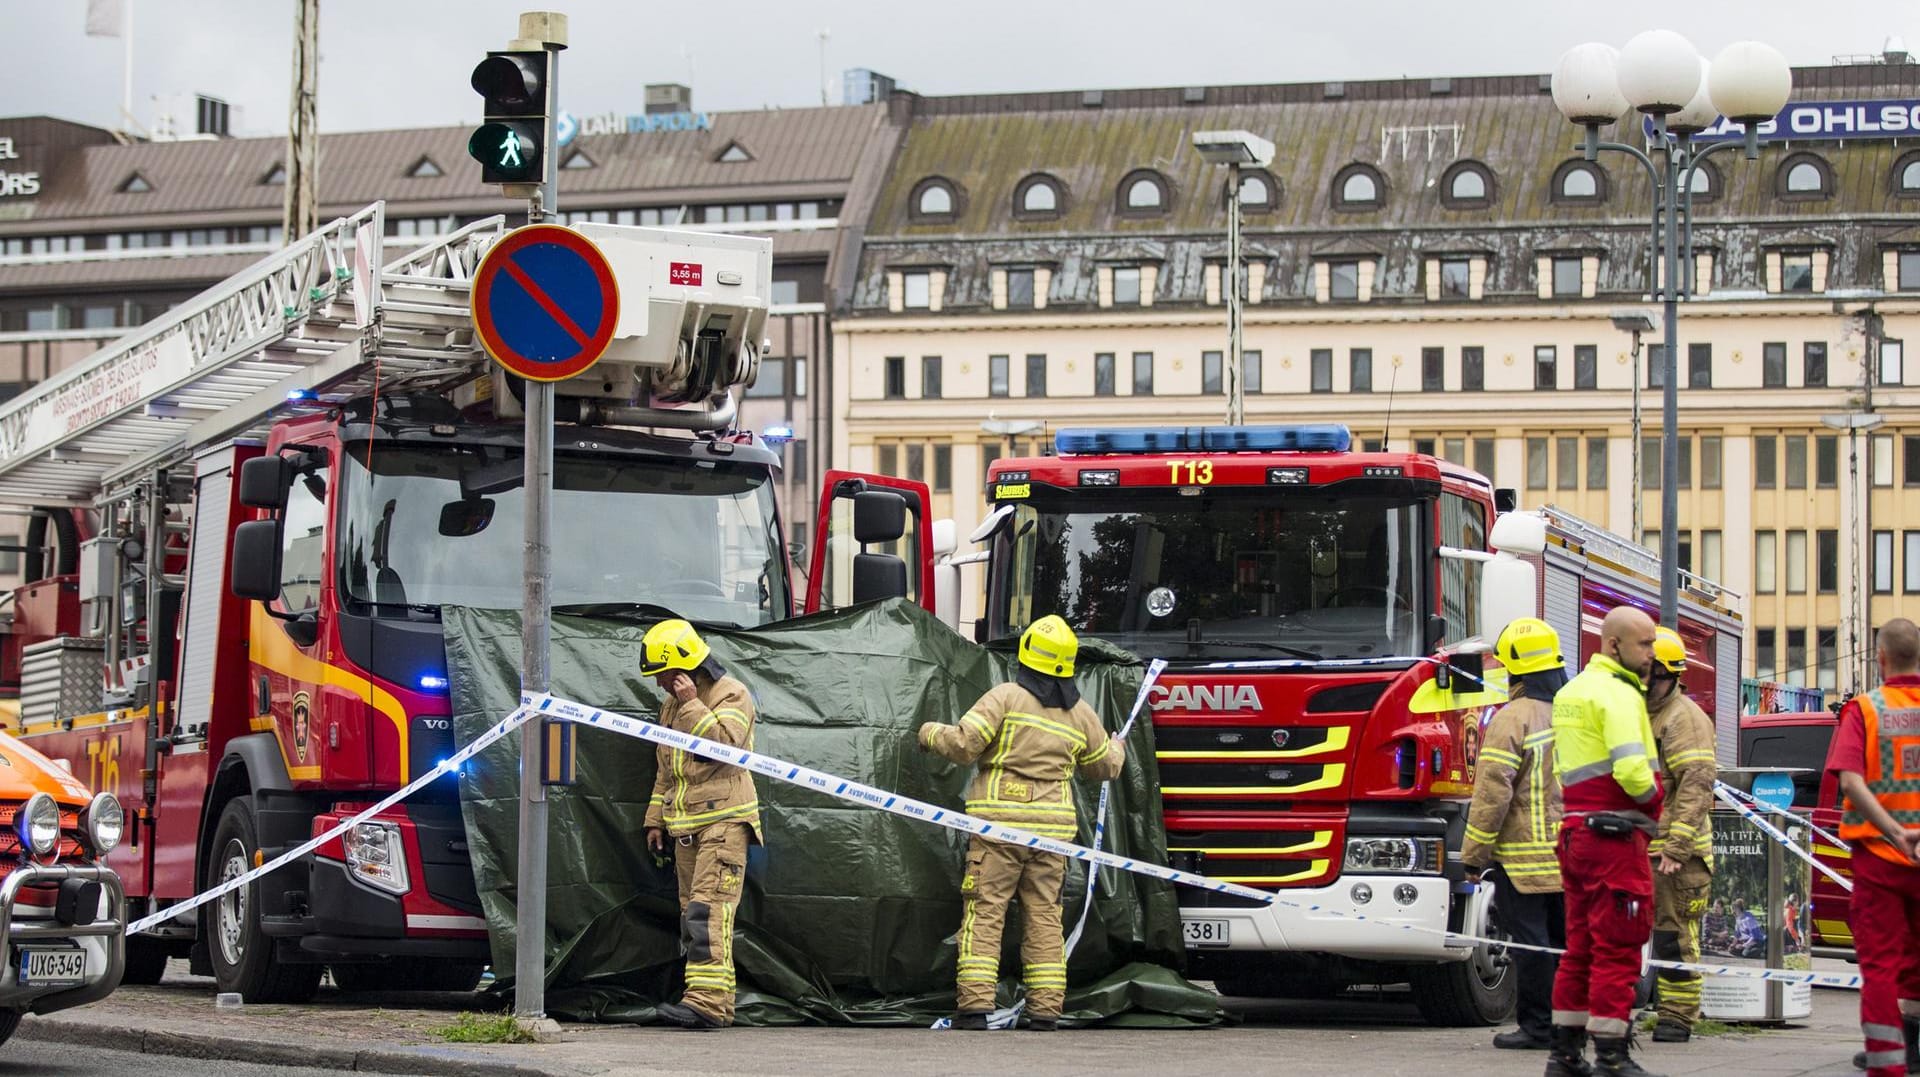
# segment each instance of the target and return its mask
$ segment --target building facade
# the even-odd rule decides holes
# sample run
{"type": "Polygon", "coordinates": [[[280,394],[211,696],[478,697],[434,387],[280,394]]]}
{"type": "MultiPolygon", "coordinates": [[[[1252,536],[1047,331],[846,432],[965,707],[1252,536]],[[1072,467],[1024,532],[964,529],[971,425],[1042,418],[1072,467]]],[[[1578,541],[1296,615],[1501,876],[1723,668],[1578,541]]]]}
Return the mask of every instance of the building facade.
{"type": "MultiPolygon", "coordinates": [[[[1652,185],[1637,163],[1617,153],[1586,163],[1540,76],[933,98],[892,97],[902,144],[867,225],[856,281],[834,326],[836,460],[926,480],[963,536],[982,518],[984,469],[995,457],[1044,451],[1060,425],[1222,422],[1224,412],[1226,170],[1205,164],[1188,143],[1194,131],[1243,128],[1277,143],[1276,161],[1243,177],[1247,421],[1342,421],[1361,443],[1444,455],[1518,490],[1522,506],[1552,504],[1656,547],[1660,516],[1658,331],[1638,340],[1612,324],[1619,309],[1650,313],[1652,185]],[[1644,416],[1638,455],[1633,437],[1636,394],[1644,416]]],[[[1903,342],[1920,334],[1920,66],[1902,62],[1796,70],[1793,101],[1831,112],[1817,137],[1774,141],[1751,163],[1736,150],[1713,154],[1693,182],[1693,296],[1679,318],[1679,526],[1685,567],[1745,597],[1748,674],[1842,690],[1868,682],[1871,623],[1910,609],[1920,578],[1920,450],[1920,372],[1906,368],[1903,342]]],[[[1637,121],[1622,120],[1610,136],[1644,145],[1637,121]]],[[[978,609],[978,579],[966,589],[967,618],[978,609]]]]}

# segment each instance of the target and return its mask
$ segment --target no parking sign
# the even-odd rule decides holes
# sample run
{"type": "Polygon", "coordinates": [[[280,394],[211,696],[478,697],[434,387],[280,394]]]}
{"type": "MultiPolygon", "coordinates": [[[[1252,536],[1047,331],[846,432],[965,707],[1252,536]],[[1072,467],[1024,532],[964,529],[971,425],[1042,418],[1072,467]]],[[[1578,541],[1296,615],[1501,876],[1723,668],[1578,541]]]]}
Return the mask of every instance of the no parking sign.
{"type": "Polygon", "coordinates": [[[593,242],[572,229],[557,225],[535,224],[509,232],[486,253],[474,276],[471,306],[476,335],[486,352],[506,370],[533,381],[560,381],[589,369],[604,353],[613,336],[619,313],[618,286],[606,257],[593,242]]]}

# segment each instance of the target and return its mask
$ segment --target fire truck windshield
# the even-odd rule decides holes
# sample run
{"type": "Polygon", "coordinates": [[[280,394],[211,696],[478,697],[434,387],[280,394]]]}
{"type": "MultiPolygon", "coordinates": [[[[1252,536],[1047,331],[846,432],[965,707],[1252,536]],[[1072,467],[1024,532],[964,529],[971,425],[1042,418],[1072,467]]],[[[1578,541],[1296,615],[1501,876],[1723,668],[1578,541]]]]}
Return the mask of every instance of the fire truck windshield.
{"type": "MultiPolygon", "coordinates": [[[[662,606],[696,621],[748,626],[785,618],[791,612],[770,476],[754,465],[635,456],[555,453],[552,507],[552,605],[641,603],[662,606]]],[[[380,610],[434,608],[450,604],[500,608],[518,608],[523,587],[521,454],[500,447],[375,445],[369,467],[365,442],[348,452],[347,481],[337,504],[341,581],[348,598],[380,610]]]]}
{"type": "Polygon", "coordinates": [[[1167,653],[1197,635],[1186,656],[1248,659],[1261,657],[1354,658],[1419,654],[1425,584],[1419,566],[1426,564],[1421,522],[1431,507],[1417,499],[1326,494],[1305,490],[1280,494],[1266,491],[1217,490],[1196,497],[1138,491],[1043,493],[1020,505],[995,540],[990,598],[995,635],[1013,634],[1038,617],[1058,612],[1077,628],[1135,650],[1167,653]]]}

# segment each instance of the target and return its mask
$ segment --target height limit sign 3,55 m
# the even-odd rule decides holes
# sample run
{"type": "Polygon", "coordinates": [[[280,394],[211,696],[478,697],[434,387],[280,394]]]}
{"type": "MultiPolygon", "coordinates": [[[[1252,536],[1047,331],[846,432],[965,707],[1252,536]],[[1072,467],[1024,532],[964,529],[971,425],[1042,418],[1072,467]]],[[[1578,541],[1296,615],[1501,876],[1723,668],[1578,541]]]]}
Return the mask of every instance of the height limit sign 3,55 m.
{"type": "Polygon", "coordinates": [[[618,318],[619,298],[617,283],[607,259],[595,244],[574,230],[560,225],[534,224],[509,232],[488,251],[474,275],[471,307],[476,334],[485,351],[506,370],[534,381],[559,381],[586,371],[602,356],[612,338],[618,318]]]}

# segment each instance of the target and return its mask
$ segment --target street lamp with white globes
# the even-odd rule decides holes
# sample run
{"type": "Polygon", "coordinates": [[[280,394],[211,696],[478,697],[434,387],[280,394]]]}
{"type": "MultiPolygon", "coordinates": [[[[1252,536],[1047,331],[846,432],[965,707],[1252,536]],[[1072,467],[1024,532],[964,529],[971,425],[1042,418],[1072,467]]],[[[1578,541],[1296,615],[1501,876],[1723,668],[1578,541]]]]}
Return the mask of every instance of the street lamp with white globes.
{"type": "Polygon", "coordinates": [[[1748,160],[1759,158],[1758,123],[1773,118],[1785,105],[1791,90],[1791,71],[1781,52],[1760,42],[1739,42],[1725,48],[1709,65],[1682,35],[1657,29],[1636,36],[1620,51],[1598,42],[1576,46],[1561,56],[1550,83],[1554,102],[1568,120],[1584,128],[1583,157],[1594,162],[1602,149],[1630,154],[1645,167],[1653,187],[1652,248],[1656,259],[1649,291],[1664,303],[1661,550],[1661,623],[1678,628],[1677,304],[1692,294],[1694,266],[1691,230],[1691,198],[1696,174],[1706,157],[1735,143],[1696,144],[1692,137],[1714,126],[1721,116],[1744,126],[1742,145],[1748,160]],[[1600,128],[1636,111],[1653,119],[1651,146],[1660,159],[1630,144],[1600,141],[1600,128]]]}

